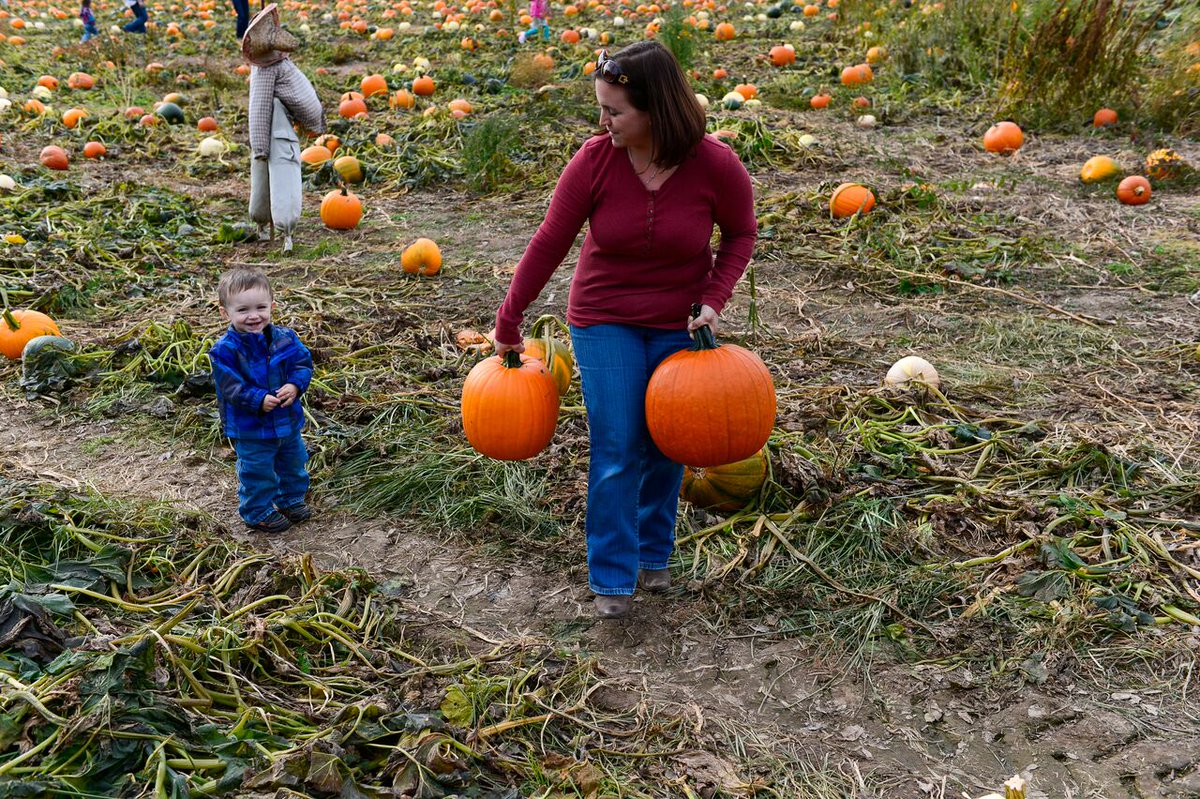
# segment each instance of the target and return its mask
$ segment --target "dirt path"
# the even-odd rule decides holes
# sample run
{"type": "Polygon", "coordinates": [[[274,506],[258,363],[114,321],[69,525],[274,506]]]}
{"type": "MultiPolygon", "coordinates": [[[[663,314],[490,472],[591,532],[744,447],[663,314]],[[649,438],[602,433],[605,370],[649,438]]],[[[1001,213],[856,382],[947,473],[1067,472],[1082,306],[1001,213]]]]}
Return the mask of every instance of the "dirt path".
{"type": "MultiPolygon", "coordinates": [[[[368,519],[327,511],[277,539],[254,536],[251,544],[281,552],[312,552],[325,567],[356,566],[406,586],[407,601],[443,619],[469,644],[474,635],[500,640],[529,635],[597,658],[608,675],[622,678],[630,702],[667,702],[694,709],[697,719],[721,719],[752,741],[783,743],[812,761],[880,784],[884,796],[979,796],[1019,771],[1032,781],[1031,797],[1200,797],[1200,724],[1187,679],[1182,697],[1154,689],[1107,688],[1063,674],[1013,697],[994,696],[983,675],[937,666],[872,664],[866,677],[848,675],[807,640],[777,638],[766,625],[714,632],[705,621],[710,608],[701,593],[682,586],[663,597],[639,597],[631,621],[599,624],[591,616],[589,595],[581,569],[566,574],[545,572],[535,556],[526,564],[499,563],[480,552],[447,546],[407,519],[368,519]]],[[[211,513],[234,538],[251,540],[236,518],[236,482],[227,453],[176,449],[131,439],[128,426],[114,421],[71,424],[16,399],[0,437],[10,475],[70,486],[86,484],[108,493],[170,501],[211,513]]]]}

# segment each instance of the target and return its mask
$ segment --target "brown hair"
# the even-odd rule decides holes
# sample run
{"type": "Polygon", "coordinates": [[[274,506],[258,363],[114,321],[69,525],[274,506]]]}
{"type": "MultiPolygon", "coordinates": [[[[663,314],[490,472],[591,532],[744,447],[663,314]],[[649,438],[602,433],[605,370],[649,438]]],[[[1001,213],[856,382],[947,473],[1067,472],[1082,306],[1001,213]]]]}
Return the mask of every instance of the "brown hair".
{"type": "Polygon", "coordinates": [[[650,115],[654,160],[666,168],[678,166],[691,155],[704,136],[706,128],[706,115],[671,51],[657,41],[645,40],[628,45],[612,56],[628,81],[619,85],[627,91],[630,102],[635,108],[650,115]]]}
{"type": "Polygon", "coordinates": [[[268,279],[263,271],[256,269],[236,268],[227,271],[221,276],[218,286],[218,299],[222,307],[227,307],[231,298],[240,293],[253,288],[265,288],[273,300],[273,293],[268,279]]]}

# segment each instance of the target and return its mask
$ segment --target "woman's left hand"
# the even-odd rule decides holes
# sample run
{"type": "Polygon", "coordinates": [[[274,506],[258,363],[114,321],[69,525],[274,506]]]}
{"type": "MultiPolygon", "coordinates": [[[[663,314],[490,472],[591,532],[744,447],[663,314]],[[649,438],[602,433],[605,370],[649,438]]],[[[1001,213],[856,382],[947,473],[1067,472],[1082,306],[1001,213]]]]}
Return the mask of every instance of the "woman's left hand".
{"type": "Polygon", "coordinates": [[[700,327],[706,325],[709,327],[714,336],[718,333],[718,327],[719,315],[714,309],[707,305],[702,305],[699,315],[689,320],[687,329],[689,333],[692,333],[700,327]]]}

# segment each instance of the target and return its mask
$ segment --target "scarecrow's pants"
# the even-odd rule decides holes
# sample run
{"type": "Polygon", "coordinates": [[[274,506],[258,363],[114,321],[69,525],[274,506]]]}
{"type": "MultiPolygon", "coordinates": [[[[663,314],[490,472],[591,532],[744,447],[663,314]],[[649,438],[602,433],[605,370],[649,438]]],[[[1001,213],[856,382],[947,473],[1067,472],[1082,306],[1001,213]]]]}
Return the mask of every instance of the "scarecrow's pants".
{"type": "Polygon", "coordinates": [[[264,160],[251,158],[251,190],[249,210],[251,219],[261,227],[270,224],[282,231],[285,237],[285,250],[290,250],[291,235],[301,215],[302,188],[299,140],[282,103],[276,98],[274,105],[269,159],[264,160]]]}

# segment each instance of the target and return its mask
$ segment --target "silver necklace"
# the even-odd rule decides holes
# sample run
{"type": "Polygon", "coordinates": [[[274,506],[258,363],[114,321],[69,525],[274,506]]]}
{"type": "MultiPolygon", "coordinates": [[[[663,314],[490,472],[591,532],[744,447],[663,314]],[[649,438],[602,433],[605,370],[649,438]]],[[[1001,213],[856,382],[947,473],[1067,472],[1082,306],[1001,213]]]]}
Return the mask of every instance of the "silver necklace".
{"type": "Polygon", "coordinates": [[[627,150],[627,154],[635,174],[640,178],[648,171],[651,165],[655,165],[655,169],[649,178],[642,181],[647,185],[651,185],[661,171],[661,166],[657,165],[655,161],[650,161],[641,171],[637,170],[631,151],[627,150]]]}

